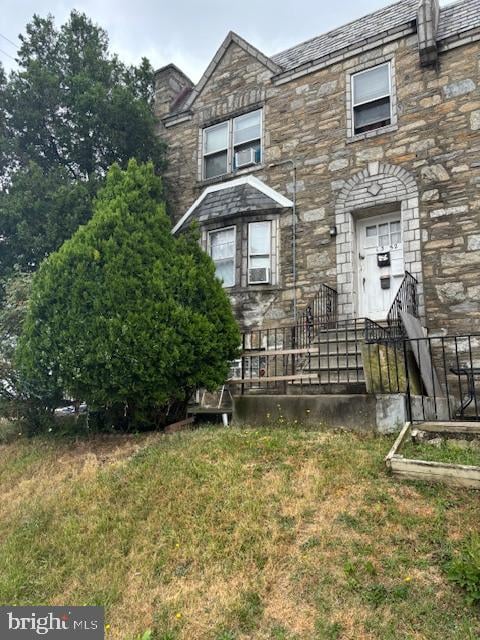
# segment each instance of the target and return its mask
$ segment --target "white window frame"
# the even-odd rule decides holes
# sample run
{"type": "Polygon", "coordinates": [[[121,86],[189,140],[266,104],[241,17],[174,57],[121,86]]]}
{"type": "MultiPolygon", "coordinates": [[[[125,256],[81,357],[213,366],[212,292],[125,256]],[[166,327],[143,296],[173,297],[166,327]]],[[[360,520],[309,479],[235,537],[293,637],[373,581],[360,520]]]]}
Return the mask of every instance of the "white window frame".
{"type": "Polygon", "coordinates": [[[234,226],[216,228],[208,231],[207,244],[208,253],[215,265],[215,262],[212,257],[211,252],[211,238],[214,233],[229,231],[233,230],[233,245],[234,243],[233,252],[233,284],[227,284],[223,281],[221,285],[225,288],[233,288],[236,284],[236,249],[237,243],[236,230],[236,226],[232,225],[234,226]]]}
{"type": "Polygon", "coordinates": [[[207,179],[213,179],[228,174],[231,163],[230,154],[231,124],[231,121],[224,121],[203,129],[202,150],[202,175],[206,179],[206,158],[217,154],[225,150],[222,149],[209,152],[206,151],[207,137],[207,133],[216,129],[218,129],[227,125],[226,146],[225,151],[227,152],[226,163],[226,172],[207,179]]]}
{"type": "Polygon", "coordinates": [[[261,253],[256,254],[252,252],[250,244],[251,236],[251,229],[253,225],[258,224],[269,224],[269,246],[268,259],[269,263],[268,267],[271,281],[272,275],[272,255],[273,251],[272,242],[272,220],[262,220],[248,223],[248,236],[247,240],[248,260],[247,259],[248,270],[256,267],[252,267],[251,263],[251,259],[257,257],[263,257],[267,254],[261,253]]]}
{"type": "Polygon", "coordinates": [[[352,136],[360,136],[371,131],[375,131],[394,124],[393,109],[392,67],[392,60],[388,60],[359,71],[351,73],[350,78],[351,113],[351,120],[352,136]],[[383,95],[377,96],[376,98],[357,103],[355,103],[354,84],[354,78],[371,71],[382,66],[387,66],[388,70],[388,80],[389,92],[383,95]],[[386,98],[387,96],[389,98],[390,116],[390,122],[386,125],[381,125],[375,129],[355,133],[355,108],[373,102],[386,98]]]}
{"type": "MultiPolygon", "coordinates": [[[[263,126],[263,108],[252,109],[252,110],[202,129],[202,144],[201,148],[202,154],[202,169],[201,176],[203,180],[214,180],[228,174],[242,171],[242,169],[234,170],[234,156],[236,147],[245,145],[255,140],[260,140],[260,162],[256,166],[260,166],[263,162],[264,145],[263,126]],[[220,151],[206,153],[206,148],[207,132],[225,125],[227,123],[227,162],[226,173],[208,178],[206,176],[206,167],[205,158],[211,155],[214,155],[220,151]],[[235,134],[234,125],[234,120],[259,112],[259,121],[260,133],[259,137],[253,137],[236,145],[234,141],[235,134]]],[[[249,167],[243,170],[251,169],[253,167],[249,167]]]]}

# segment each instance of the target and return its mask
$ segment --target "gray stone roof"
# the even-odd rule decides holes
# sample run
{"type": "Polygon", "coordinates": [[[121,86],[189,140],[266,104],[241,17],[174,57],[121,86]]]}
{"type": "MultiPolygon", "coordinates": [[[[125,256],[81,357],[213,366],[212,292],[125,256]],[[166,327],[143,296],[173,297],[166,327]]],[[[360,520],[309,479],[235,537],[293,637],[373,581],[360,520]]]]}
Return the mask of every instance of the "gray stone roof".
{"type": "Polygon", "coordinates": [[[193,216],[200,221],[204,221],[219,217],[228,217],[239,214],[269,210],[280,210],[283,208],[276,202],[249,184],[243,184],[210,193],[207,195],[194,211],[193,216]]]}
{"type": "MultiPolygon", "coordinates": [[[[360,44],[365,40],[373,40],[386,32],[391,32],[416,19],[418,0],[400,0],[400,1],[369,14],[340,27],[311,39],[270,57],[286,71],[317,59],[329,56],[349,47],[360,44]]],[[[462,0],[441,8],[437,40],[445,39],[460,32],[466,31],[480,25],[480,0],[462,0]]]]}
{"type": "Polygon", "coordinates": [[[407,22],[415,19],[418,4],[418,0],[401,0],[401,1],[383,8],[321,35],[272,56],[272,60],[287,70],[298,66],[304,63],[332,54],[352,45],[357,44],[368,38],[375,37],[386,31],[402,26],[407,22]]]}
{"type": "Polygon", "coordinates": [[[442,40],[448,38],[457,34],[480,26],[480,0],[460,0],[460,1],[441,8],[439,25],[437,33],[437,39],[442,40]]]}

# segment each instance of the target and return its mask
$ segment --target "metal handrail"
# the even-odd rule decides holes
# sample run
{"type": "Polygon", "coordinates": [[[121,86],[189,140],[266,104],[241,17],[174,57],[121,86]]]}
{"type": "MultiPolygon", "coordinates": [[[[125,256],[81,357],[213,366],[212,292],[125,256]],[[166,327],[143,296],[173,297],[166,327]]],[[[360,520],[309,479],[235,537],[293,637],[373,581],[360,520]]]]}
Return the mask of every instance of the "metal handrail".
{"type": "Polygon", "coordinates": [[[404,332],[400,316],[400,310],[419,318],[418,305],[418,297],[417,290],[418,280],[406,270],[404,277],[390,308],[387,315],[387,322],[391,339],[404,337],[404,332]]]}
{"type": "Polygon", "coordinates": [[[292,329],[292,342],[298,347],[305,347],[310,345],[313,339],[319,330],[334,325],[337,319],[337,291],[325,284],[322,284],[319,290],[308,304],[304,311],[300,314],[295,324],[292,329]]]}

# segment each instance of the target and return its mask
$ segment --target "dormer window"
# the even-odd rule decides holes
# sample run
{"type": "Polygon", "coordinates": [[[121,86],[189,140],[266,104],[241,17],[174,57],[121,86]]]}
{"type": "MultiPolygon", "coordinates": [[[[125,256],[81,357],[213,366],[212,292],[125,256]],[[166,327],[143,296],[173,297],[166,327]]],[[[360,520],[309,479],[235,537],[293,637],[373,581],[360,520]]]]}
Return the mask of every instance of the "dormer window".
{"type": "Polygon", "coordinates": [[[259,164],[262,159],[261,139],[262,135],[262,110],[256,110],[204,129],[203,134],[203,179],[207,179],[217,177],[259,164]]]}
{"type": "Polygon", "coordinates": [[[392,121],[391,96],[391,77],[390,62],[356,73],[351,76],[352,86],[352,97],[353,123],[354,135],[389,125],[392,121]]]}

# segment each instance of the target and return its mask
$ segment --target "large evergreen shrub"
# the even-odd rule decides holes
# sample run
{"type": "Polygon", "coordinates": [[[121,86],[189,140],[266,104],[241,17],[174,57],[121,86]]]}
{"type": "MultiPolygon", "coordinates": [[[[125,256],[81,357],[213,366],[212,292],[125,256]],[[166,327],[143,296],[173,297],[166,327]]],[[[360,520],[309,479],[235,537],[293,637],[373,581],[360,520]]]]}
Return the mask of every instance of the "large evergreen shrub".
{"type": "Polygon", "coordinates": [[[226,379],[229,361],[235,357],[239,343],[239,334],[227,296],[215,276],[213,262],[200,248],[193,237],[173,238],[162,198],[162,185],[151,164],[140,165],[132,159],[125,172],[115,165],[110,169],[105,186],[97,199],[93,217],[43,263],[34,279],[30,306],[17,352],[17,360],[25,393],[47,407],[57,404],[61,396],[88,403],[89,407],[103,412],[114,425],[128,428],[163,424],[181,413],[192,390],[199,385],[213,390],[226,379]]]}

